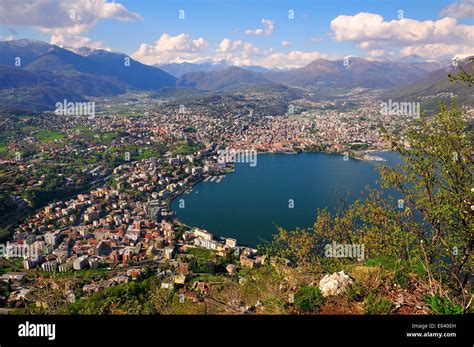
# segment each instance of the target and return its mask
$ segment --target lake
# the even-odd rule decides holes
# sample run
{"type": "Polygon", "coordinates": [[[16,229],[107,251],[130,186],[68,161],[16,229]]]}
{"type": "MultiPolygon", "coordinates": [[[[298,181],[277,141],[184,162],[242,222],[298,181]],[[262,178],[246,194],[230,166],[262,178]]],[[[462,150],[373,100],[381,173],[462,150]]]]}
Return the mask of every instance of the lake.
{"type": "Polygon", "coordinates": [[[176,213],[179,220],[188,225],[202,228],[218,236],[237,238],[237,243],[254,247],[264,240],[271,240],[277,225],[288,229],[312,226],[315,222],[317,208],[326,208],[333,210],[339,203],[340,197],[350,202],[360,197],[368,186],[375,187],[379,176],[376,166],[382,164],[393,166],[400,161],[400,157],[394,152],[373,153],[384,158],[388,161],[381,163],[351,159],[345,161],[342,156],[323,153],[277,154],[258,154],[257,165],[253,167],[245,163],[235,164],[235,172],[228,174],[219,182],[202,182],[194,186],[191,193],[183,194],[172,201],[171,207],[176,213]]]}

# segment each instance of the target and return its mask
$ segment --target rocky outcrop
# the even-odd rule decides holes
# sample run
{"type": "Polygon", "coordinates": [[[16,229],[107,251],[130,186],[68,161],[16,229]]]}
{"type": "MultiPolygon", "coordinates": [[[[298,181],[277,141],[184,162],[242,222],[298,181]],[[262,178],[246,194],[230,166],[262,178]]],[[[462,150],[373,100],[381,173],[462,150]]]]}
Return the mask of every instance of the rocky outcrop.
{"type": "Polygon", "coordinates": [[[343,272],[345,271],[341,271],[331,274],[333,275],[327,275],[323,277],[319,283],[319,288],[321,292],[324,297],[335,295],[338,295],[344,292],[354,281],[348,275],[343,272]]]}

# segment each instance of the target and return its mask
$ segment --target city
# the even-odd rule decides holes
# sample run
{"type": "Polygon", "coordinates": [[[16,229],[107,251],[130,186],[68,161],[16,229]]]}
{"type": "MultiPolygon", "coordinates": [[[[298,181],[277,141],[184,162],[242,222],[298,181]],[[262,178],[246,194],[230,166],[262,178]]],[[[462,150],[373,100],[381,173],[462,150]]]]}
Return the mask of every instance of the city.
{"type": "MultiPolygon", "coordinates": [[[[133,332],[159,325],[236,328],[228,316],[241,316],[249,330],[258,317],[280,327],[300,324],[298,331],[316,324],[322,335],[341,327],[350,335],[375,334],[380,344],[383,335],[404,343],[439,338],[454,345],[467,335],[467,320],[472,317],[472,257],[474,209],[472,184],[474,125],[473,69],[474,5],[471,0],[447,0],[431,5],[405,0],[376,4],[370,1],[349,4],[341,0],[319,4],[306,1],[243,4],[233,1],[217,4],[207,0],[183,4],[96,0],[30,0],[16,3],[0,0],[0,326],[10,324],[5,344],[66,342],[82,323],[97,334],[120,325],[133,332]],[[382,320],[404,317],[389,330],[382,320]],[[217,316],[224,319],[208,325],[217,316]]],[[[121,333],[95,341],[116,342],[121,333]]]]}

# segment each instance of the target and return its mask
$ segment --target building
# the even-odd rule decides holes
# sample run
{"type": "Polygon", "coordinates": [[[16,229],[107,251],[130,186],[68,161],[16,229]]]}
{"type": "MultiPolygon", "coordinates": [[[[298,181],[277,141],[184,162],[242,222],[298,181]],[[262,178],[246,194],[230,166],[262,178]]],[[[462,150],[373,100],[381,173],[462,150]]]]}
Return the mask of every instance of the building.
{"type": "Polygon", "coordinates": [[[186,280],[187,280],[187,276],[184,274],[178,274],[174,276],[174,283],[177,284],[185,284],[186,280]]]}
{"type": "Polygon", "coordinates": [[[74,260],[73,265],[74,270],[80,270],[85,268],[88,264],[88,257],[86,256],[81,256],[74,260]]]}
{"type": "Polygon", "coordinates": [[[235,248],[237,245],[237,240],[232,238],[226,238],[225,241],[225,245],[231,248],[235,248]]]}
{"type": "Polygon", "coordinates": [[[23,263],[23,264],[24,269],[28,269],[27,270],[35,268],[38,265],[39,261],[39,257],[35,257],[33,258],[24,258],[23,263]]]}
{"type": "Polygon", "coordinates": [[[161,213],[163,208],[158,200],[153,200],[148,203],[146,207],[146,212],[149,219],[156,221],[160,221],[161,219],[161,213]]]}
{"type": "Polygon", "coordinates": [[[3,274],[1,277],[0,275],[0,280],[7,281],[21,281],[26,274],[25,272],[10,272],[3,274]]]}
{"type": "Polygon", "coordinates": [[[103,240],[99,241],[95,248],[95,255],[100,256],[106,255],[110,253],[110,246],[108,242],[103,240]]]}
{"type": "Polygon", "coordinates": [[[99,264],[99,258],[95,256],[93,256],[88,258],[88,264],[91,269],[95,269],[98,268],[99,264]]]}
{"type": "Polygon", "coordinates": [[[219,242],[214,240],[210,240],[201,238],[197,238],[194,240],[195,246],[200,247],[201,247],[212,250],[217,250],[218,246],[219,246],[219,242]]]}
{"type": "Polygon", "coordinates": [[[62,264],[59,265],[58,270],[61,272],[67,272],[71,270],[72,268],[73,261],[67,261],[66,263],[62,264]]]}
{"type": "Polygon", "coordinates": [[[244,267],[249,267],[251,268],[255,267],[256,263],[254,259],[249,258],[244,255],[241,255],[240,258],[240,265],[244,267]]]}
{"type": "Polygon", "coordinates": [[[127,238],[135,242],[140,238],[140,230],[135,229],[131,228],[128,229],[126,234],[127,238]]]}
{"type": "Polygon", "coordinates": [[[84,221],[87,222],[91,222],[95,220],[99,219],[99,215],[96,211],[92,211],[92,212],[84,214],[84,221]]]}
{"type": "Polygon", "coordinates": [[[193,233],[195,237],[207,240],[213,240],[213,235],[205,230],[197,228],[194,228],[193,231],[193,233]]]}
{"type": "Polygon", "coordinates": [[[164,256],[166,260],[170,260],[173,259],[174,253],[174,248],[172,247],[165,247],[164,250],[164,256]]]}
{"type": "Polygon", "coordinates": [[[41,266],[42,270],[46,272],[56,272],[58,269],[58,262],[54,260],[50,261],[48,261],[43,263],[41,266]]]}
{"type": "Polygon", "coordinates": [[[173,237],[173,233],[172,224],[168,222],[163,220],[161,223],[161,227],[164,235],[166,238],[171,238],[173,237]]]}
{"type": "Polygon", "coordinates": [[[44,237],[45,243],[54,247],[58,244],[59,238],[59,233],[57,232],[49,232],[45,234],[44,233],[44,237]]]}
{"type": "Polygon", "coordinates": [[[235,270],[235,265],[231,264],[228,264],[226,267],[226,271],[230,274],[234,274],[235,270]]]}

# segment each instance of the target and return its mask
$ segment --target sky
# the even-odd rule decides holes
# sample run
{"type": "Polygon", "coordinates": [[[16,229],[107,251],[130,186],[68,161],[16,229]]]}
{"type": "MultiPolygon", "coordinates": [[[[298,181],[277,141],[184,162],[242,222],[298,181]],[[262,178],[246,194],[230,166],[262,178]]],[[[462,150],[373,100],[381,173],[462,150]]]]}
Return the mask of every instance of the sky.
{"type": "Polygon", "coordinates": [[[218,61],[224,59],[236,65],[258,65],[270,68],[286,68],[303,66],[318,58],[339,59],[348,56],[357,56],[377,60],[395,60],[416,56],[423,60],[440,60],[449,59],[456,55],[469,55],[474,53],[474,0],[307,0],[294,1],[274,0],[117,0],[113,2],[106,0],[0,0],[0,40],[37,39],[64,47],[80,47],[85,46],[122,52],[146,64],[159,64],[189,62],[218,61]]]}

